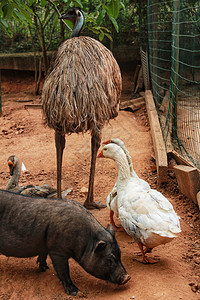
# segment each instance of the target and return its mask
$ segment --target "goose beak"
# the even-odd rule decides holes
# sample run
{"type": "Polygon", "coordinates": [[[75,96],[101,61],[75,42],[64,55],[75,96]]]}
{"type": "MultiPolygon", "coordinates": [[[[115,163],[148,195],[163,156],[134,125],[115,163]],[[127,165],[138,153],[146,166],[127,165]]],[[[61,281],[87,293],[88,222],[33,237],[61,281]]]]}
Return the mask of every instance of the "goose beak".
{"type": "Polygon", "coordinates": [[[8,160],[8,165],[10,170],[10,174],[12,177],[14,170],[14,166],[13,162],[9,161],[8,160]]]}
{"type": "Polygon", "coordinates": [[[99,158],[104,157],[103,152],[102,150],[98,155],[97,158],[99,158]]]}
{"type": "Polygon", "coordinates": [[[106,145],[112,142],[110,141],[112,140],[108,140],[102,143],[105,145],[106,145]]]}

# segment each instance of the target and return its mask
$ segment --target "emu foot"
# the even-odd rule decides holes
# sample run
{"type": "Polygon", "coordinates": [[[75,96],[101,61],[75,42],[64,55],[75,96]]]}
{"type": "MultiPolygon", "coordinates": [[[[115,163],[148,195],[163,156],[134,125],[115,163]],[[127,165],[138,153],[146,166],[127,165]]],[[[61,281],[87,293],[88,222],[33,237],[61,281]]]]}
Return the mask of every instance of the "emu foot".
{"type": "Polygon", "coordinates": [[[100,209],[108,207],[104,204],[99,203],[101,202],[97,202],[91,201],[92,202],[87,202],[87,199],[84,204],[85,207],[90,210],[91,209],[100,209]]]}

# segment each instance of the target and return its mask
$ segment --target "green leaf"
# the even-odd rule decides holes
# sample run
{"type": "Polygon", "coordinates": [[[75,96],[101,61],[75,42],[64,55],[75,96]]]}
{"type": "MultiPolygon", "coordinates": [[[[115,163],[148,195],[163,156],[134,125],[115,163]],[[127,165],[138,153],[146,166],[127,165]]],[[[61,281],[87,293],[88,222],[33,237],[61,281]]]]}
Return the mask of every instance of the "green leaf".
{"type": "Polygon", "coordinates": [[[125,9],[125,5],[121,0],[120,2],[120,6],[124,9],[125,9]]]}
{"type": "Polygon", "coordinates": [[[24,16],[16,9],[14,9],[13,14],[13,15],[18,21],[22,21],[26,26],[27,24],[27,22],[24,16]]]}
{"type": "Polygon", "coordinates": [[[83,6],[81,2],[82,1],[77,0],[75,1],[73,1],[75,6],[77,7],[81,7],[82,9],[83,6]]]}
{"type": "Polygon", "coordinates": [[[99,4],[96,8],[94,13],[95,15],[99,12],[100,8],[102,5],[103,4],[99,4]]]}
{"type": "Polygon", "coordinates": [[[102,9],[99,14],[96,20],[97,24],[101,25],[105,16],[106,10],[104,9],[102,9]]]}
{"type": "Polygon", "coordinates": [[[6,0],[1,0],[0,3],[0,8],[1,8],[9,2],[6,0]]]}
{"type": "Polygon", "coordinates": [[[46,0],[41,0],[41,6],[44,7],[46,6],[47,2],[46,0]]]}
{"type": "Polygon", "coordinates": [[[11,37],[13,36],[13,34],[10,29],[6,21],[2,19],[0,19],[0,27],[2,27],[7,34],[11,37]]]}
{"type": "Polygon", "coordinates": [[[112,41],[113,40],[110,34],[106,33],[105,32],[105,36],[106,36],[112,41]]]}
{"type": "Polygon", "coordinates": [[[55,14],[53,20],[53,24],[55,29],[56,28],[58,23],[58,16],[59,15],[55,14]]]}
{"type": "Polygon", "coordinates": [[[19,13],[23,16],[24,20],[30,23],[31,25],[32,23],[32,19],[31,14],[24,9],[25,8],[19,7],[18,8],[19,13]]]}
{"type": "Polygon", "coordinates": [[[6,21],[4,19],[0,19],[1,24],[6,28],[8,29],[8,25],[6,21]]]}
{"type": "Polygon", "coordinates": [[[29,1],[28,5],[30,6],[36,1],[34,0],[29,0],[29,1]]]}
{"type": "Polygon", "coordinates": [[[104,32],[101,31],[99,35],[99,40],[102,41],[104,37],[104,32]]]}
{"type": "Polygon", "coordinates": [[[10,19],[13,13],[13,9],[14,9],[12,5],[12,4],[9,3],[7,4],[2,7],[3,15],[4,18],[10,19]]]}
{"type": "Polygon", "coordinates": [[[113,17],[109,15],[109,17],[115,28],[117,32],[119,32],[119,28],[117,22],[113,17]]]}
{"type": "Polygon", "coordinates": [[[120,1],[118,0],[111,0],[111,1],[108,7],[108,14],[114,18],[115,19],[118,17],[120,8],[120,1]]]}
{"type": "Polygon", "coordinates": [[[13,2],[14,4],[15,2],[15,6],[18,10],[22,10],[22,9],[27,11],[32,14],[34,14],[30,7],[25,4],[24,2],[20,2],[20,4],[18,0],[12,0],[13,2]]]}

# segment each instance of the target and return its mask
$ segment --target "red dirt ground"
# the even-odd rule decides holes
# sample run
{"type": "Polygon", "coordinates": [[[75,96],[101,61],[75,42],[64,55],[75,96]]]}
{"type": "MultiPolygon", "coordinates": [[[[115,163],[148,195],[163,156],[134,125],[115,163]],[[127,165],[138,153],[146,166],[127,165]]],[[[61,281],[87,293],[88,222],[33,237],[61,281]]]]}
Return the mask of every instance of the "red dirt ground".
{"type": "MultiPolygon", "coordinates": [[[[132,299],[141,300],[200,300],[200,255],[199,232],[200,224],[199,211],[196,205],[186,198],[178,193],[177,183],[174,174],[170,170],[168,183],[158,189],[170,200],[181,219],[182,232],[177,239],[166,245],[154,249],[151,255],[160,259],[159,263],[152,265],[145,265],[139,262],[136,254],[138,250],[137,246],[125,232],[117,232],[116,237],[122,251],[122,261],[132,279],[124,286],[116,286],[95,278],[88,274],[74,261],[70,260],[71,279],[83,293],[76,297],[91,300],[107,299],[124,300],[132,299]]],[[[11,76],[2,76],[2,92],[3,114],[0,120],[0,145],[1,149],[0,162],[0,187],[5,188],[9,175],[7,163],[8,156],[14,154],[24,163],[28,171],[21,176],[20,185],[31,184],[48,184],[56,187],[56,159],[54,141],[54,131],[43,125],[42,113],[40,109],[24,109],[24,102],[16,102],[16,100],[33,100],[34,105],[40,103],[40,97],[33,96],[33,78],[26,74],[20,77],[18,73],[11,76]]],[[[48,264],[50,268],[46,273],[40,273],[36,264],[36,258],[20,259],[0,255],[0,299],[5,300],[10,299],[14,300],[29,299],[43,300],[64,299],[72,299],[73,297],[67,295],[64,290],[56,275],[49,257],[48,264]]],[[[124,141],[133,159],[134,167],[139,176],[149,182],[152,188],[156,188],[156,175],[153,149],[151,136],[145,107],[134,113],[120,110],[119,116],[103,129],[103,141],[117,136],[124,141]]],[[[88,186],[90,159],[90,134],[80,135],[73,134],[67,137],[63,163],[63,189],[72,188],[72,192],[67,196],[83,204],[86,196],[82,188],[88,186]]],[[[104,203],[116,180],[117,172],[114,162],[100,158],[97,162],[95,182],[95,200],[104,203]]],[[[91,211],[95,216],[105,227],[109,222],[109,209],[91,211]]],[[[131,97],[131,75],[126,73],[123,76],[123,98],[131,97]]]]}

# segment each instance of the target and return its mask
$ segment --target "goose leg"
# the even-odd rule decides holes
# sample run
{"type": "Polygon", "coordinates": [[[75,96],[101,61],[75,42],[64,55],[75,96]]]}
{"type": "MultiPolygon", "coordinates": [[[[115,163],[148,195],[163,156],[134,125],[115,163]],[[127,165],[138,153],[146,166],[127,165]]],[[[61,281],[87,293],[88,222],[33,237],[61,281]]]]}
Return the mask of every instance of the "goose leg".
{"type": "Polygon", "coordinates": [[[104,208],[106,207],[106,205],[99,203],[94,202],[93,193],[94,181],[95,169],[97,153],[101,143],[101,139],[100,134],[95,134],[97,135],[92,135],[91,142],[91,149],[92,153],[91,162],[90,174],[89,183],[88,194],[86,199],[84,203],[84,205],[87,209],[104,208]]]}
{"type": "Polygon", "coordinates": [[[113,215],[114,217],[114,213],[111,209],[110,211],[110,223],[112,224],[116,231],[122,231],[120,229],[121,227],[116,225],[114,221],[113,215]]]}
{"type": "Polygon", "coordinates": [[[138,245],[143,257],[143,263],[148,264],[153,264],[158,262],[158,260],[152,258],[146,257],[146,255],[144,254],[151,252],[148,250],[151,250],[147,248],[146,251],[144,251],[142,242],[139,242],[138,245]]]}
{"type": "Polygon", "coordinates": [[[55,140],[57,155],[57,196],[58,198],[62,198],[61,189],[62,170],[62,163],[63,151],[65,147],[65,137],[60,131],[56,131],[55,136],[55,140]]]}

